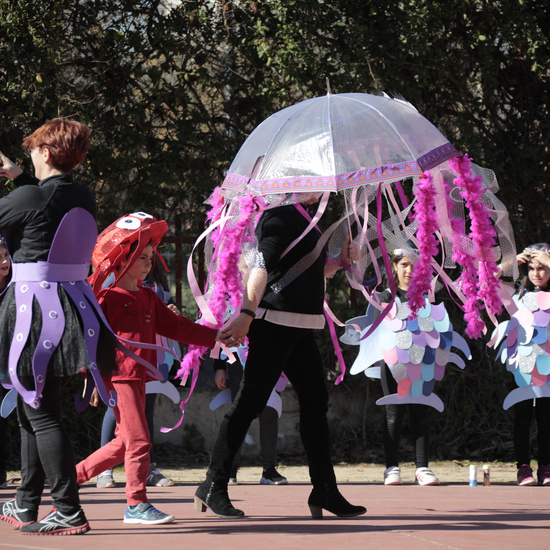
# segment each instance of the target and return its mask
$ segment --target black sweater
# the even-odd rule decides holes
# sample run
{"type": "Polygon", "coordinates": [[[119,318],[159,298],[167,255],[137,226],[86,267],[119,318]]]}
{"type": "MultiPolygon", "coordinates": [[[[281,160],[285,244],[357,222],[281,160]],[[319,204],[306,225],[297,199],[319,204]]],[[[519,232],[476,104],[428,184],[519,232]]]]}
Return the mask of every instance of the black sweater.
{"type": "Polygon", "coordinates": [[[309,222],[292,204],[267,210],[261,216],[256,229],[256,236],[258,240],[258,247],[263,256],[268,274],[268,280],[265,293],[259,305],[267,309],[307,314],[323,314],[323,308],[325,284],[324,277],[324,269],[326,258],[326,253],[324,248],[314,263],[279,292],[273,290],[272,285],[280,280],[304,256],[314,249],[321,237],[316,229],[312,230],[281,259],[281,255],[290,244],[303,233],[309,222]]]}
{"type": "Polygon", "coordinates": [[[40,181],[25,172],[14,180],[18,188],[11,192],[6,196],[0,199],[0,232],[9,231],[10,250],[14,261],[18,263],[46,261],[56,231],[64,215],[73,208],[80,207],[88,211],[95,217],[96,213],[96,203],[92,192],[86,188],[74,182],[71,174],[65,174],[52,176],[40,181]]]}

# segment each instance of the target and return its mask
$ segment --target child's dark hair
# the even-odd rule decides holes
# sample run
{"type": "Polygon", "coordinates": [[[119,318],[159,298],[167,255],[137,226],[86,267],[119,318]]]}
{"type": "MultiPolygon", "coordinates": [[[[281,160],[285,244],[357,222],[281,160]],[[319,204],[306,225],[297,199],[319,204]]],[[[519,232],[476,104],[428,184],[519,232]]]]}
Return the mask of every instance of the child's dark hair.
{"type": "MultiPolygon", "coordinates": [[[[530,280],[528,274],[528,262],[519,265],[520,280],[519,278],[520,288],[518,294],[519,297],[521,297],[527,292],[535,290],[535,286],[530,280]]],[[[550,252],[550,244],[542,242],[543,243],[537,243],[530,245],[523,250],[526,252],[537,250],[547,251],[550,252]]]]}

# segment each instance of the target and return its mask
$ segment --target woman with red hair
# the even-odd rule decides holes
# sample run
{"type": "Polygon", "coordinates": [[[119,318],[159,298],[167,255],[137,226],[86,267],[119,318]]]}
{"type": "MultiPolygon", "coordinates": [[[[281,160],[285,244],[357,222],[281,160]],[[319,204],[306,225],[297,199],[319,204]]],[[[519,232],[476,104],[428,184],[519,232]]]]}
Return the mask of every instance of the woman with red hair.
{"type": "Polygon", "coordinates": [[[95,198],[91,191],[74,182],[71,172],[85,157],[88,151],[89,127],[74,121],[55,119],[44,124],[23,141],[23,147],[29,151],[35,170],[35,178],[24,172],[0,152],[0,176],[12,178],[17,188],[0,199],[0,228],[7,238],[13,257],[13,274],[0,305],[0,380],[5,387],[17,389],[17,410],[21,435],[22,481],[15,498],[3,504],[0,519],[11,523],[24,534],[46,535],[86,533],[89,525],[80,504],[72,443],[62,421],[62,391],[68,380],[84,368],[100,381],[98,363],[104,375],[115,369],[113,346],[104,338],[108,334],[96,300],[86,280],[91,256],[97,235],[95,198]],[[38,512],[46,477],[49,482],[54,509],[38,522],[38,512]]]}

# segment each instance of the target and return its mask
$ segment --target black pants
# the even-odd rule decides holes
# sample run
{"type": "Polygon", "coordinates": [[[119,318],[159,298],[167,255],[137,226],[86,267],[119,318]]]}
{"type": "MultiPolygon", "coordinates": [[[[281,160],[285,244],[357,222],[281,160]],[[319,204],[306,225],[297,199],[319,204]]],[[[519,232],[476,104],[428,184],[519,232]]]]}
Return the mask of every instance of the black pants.
{"type": "MultiPolygon", "coordinates": [[[[277,458],[276,450],[277,446],[278,430],[278,414],[276,410],[271,407],[266,406],[259,415],[260,431],[259,429],[262,466],[264,470],[276,466],[277,458]]],[[[227,369],[229,380],[229,384],[231,395],[231,400],[234,401],[240,389],[243,377],[243,368],[241,362],[237,359],[233,364],[227,363],[227,369]]],[[[235,474],[239,467],[240,463],[240,449],[234,460],[231,475],[235,474]]]]}
{"type": "MultiPolygon", "coordinates": [[[[408,412],[410,425],[415,449],[415,463],[417,468],[428,467],[429,459],[429,433],[430,429],[429,414],[430,406],[417,404],[405,404],[401,405],[385,405],[385,420],[383,428],[383,441],[385,453],[386,467],[399,466],[399,458],[398,454],[402,422],[404,414],[408,412]]],[[[381,379],[384,396],[397,393],[397,383],[393,377],[387,365],[384,364],[381,369],[381,379]]]]}
{"type": "Polygon", "coordinates": [[[40,408],[34,409],[28,405],[18,396],[17,409],[21,435],[21,473],[22,481],[17,490],[18,506],[37,511],[40,504],[46,476],[50,485],[50,490],[55,508],[66,514],[72,514],[80,508],[73,447],[69,436],[62,423],[62,390],[69,379],[47,377],[40,408]]]}
{"type": "Polygon", "coordinates": [[[300,407],[300,434],[306,452],[312,484],[336,483],[330,456],[329,432],[327,419],[328,397],[321,357],[314,338],[314,331],[309,329],[298,329],[270,323],[263,320],[254,320],[249,331],[249,351],[241,387],[230,409],[222,420],[212,452],[208,475],[214,482],[227,483],[233,461],[243,441],[251,423],[265,407],[269,397],[283,370],[296,391],[300,407]]]}
{"type": "Polygon", "coordinates": [[[524,464],[530,464],[530,430],[534,410],[537,426],[538,458],[538,463],[539,467],[543,465],[547,466],[550,465],[550,398],[537,398],[534,403],[531,399],[520,402],[514,405],[514,424],[513,431],[514,447],[516,458],[518,468],[524,464]]]}

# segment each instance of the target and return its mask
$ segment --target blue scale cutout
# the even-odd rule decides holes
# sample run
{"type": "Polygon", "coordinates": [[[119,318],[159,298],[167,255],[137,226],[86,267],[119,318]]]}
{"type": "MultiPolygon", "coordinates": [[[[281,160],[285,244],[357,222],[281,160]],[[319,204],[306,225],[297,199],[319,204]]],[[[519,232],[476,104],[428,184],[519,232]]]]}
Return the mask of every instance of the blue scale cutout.
{"type": "Polygon", "coordinates": [[[431,305],[428,301],[428,303],[418,311],[418,317],[424,318],[428,318],[430,316],[431,310],[431,305]]]}
{"type": "Polygon", "coordinates": [[[526,357],[532,354],[533,352],[533,347],[529,345],[522,345],[518,346],[518,355],[526,357]]]}
{"type": "Polygon", "coordinates": [[[451,324],[449,319],[448,316],[441,321],[434,321],[434,329],[441,333],[445,333],[449,331],[451,328],[451,324]]]}
{"type": "Polygon", "coordinates": [[[430,364],[435,363],[436,351],[436,349],[434,349],[426,345],[423,359],[423,363],[428,364],[430,364]]]}
{"type": "Polygon", "coordinates": [[[419,398],[422,393],[423,385],[424,383],[422,379],[420,379],[414,382],[413,382],[411,386],[410,393],[413,398],[419,398]]]}
{"type": "Polygon", "coordinates": [[[429,381],[425,381],[423,385],[423,396],[427,396],[431,395],[434,389],[435,385],[435,380],[431,380],[429,381]]]}
{"type": "Polygon", "coordinates": [[[550,357],[546,354],[537,357],[536,364],[539,374],[544,375],[550,375],[550,357]]]}
{"type": "Polygon", "coordinates": [[[449,350],[452,346],[452,332],[441,332],[440,335],[440,348],[443,350],[449,350]]]}
{"type": "Polygon", "coordinates": [[[531,381],[531,377],[530,373],[524,373],[518,368],[517,367],[514,371],[514,375],[516,383],[519,387],[526,387],[530,385],[531,381]]]}
{"type": "Polygon", "coordinates": [[[540,327],[534,327],[534,329],[533,336],[531,340],[532,342],[540,345],[546,343],[548,339],[547,337],[547,333],[545,327],[544,329],[540,327]]]}
{"type": "Polygon", "coordinates": [[[427,364],[423,363],[421,369],[421,378],[426,382],[434,379],[435,375],[435,363],[427,364]]]}

